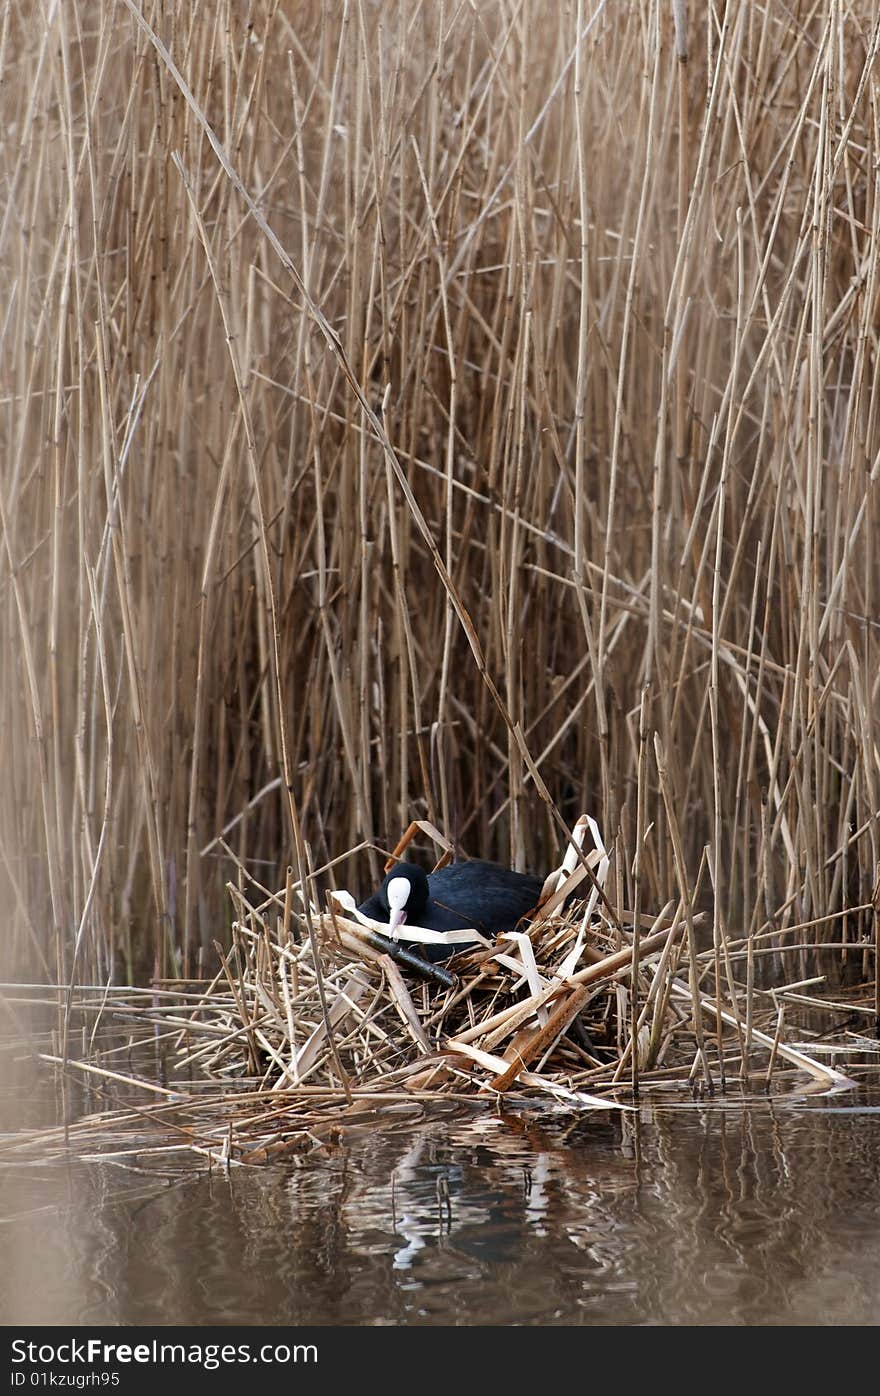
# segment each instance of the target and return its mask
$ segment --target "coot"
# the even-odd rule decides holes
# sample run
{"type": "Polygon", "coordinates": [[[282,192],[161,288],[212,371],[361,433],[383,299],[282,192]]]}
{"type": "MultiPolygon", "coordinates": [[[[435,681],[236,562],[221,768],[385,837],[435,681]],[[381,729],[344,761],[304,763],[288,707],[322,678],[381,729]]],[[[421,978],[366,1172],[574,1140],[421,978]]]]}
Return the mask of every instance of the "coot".
{"type": "MultiPolygon", "coordinates": [[[[389,872],[378,890],[359,906],[358,911],[376,921],[389,923],[389,934],[405,921],[413,925],[439,931],[474,928],[489,938],[514,929],[519,921],[535,909],[543,888],[543,880],[482,860],[468,860],[453,863],[429,875],[416,865],[406,862],[397,865],[389,872]]],[[[429,960],[437,962],[468,946],[424,945],[423,950],[429,960]]]]}

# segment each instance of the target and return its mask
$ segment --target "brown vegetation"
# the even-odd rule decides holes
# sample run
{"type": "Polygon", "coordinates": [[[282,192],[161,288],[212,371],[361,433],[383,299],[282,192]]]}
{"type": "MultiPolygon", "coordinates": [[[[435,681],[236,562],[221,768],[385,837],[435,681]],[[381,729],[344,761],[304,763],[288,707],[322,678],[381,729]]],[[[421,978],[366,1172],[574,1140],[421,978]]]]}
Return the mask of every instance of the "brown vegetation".
{"type": "MultiPolygon", "coordinates": [[[[34,959],[57,982],[213,971],[230,877],[271,889],[358,848],[330,877],[365,894],[401,829],[419,815],[451,834],[463,850],[543,871],[557,862],[566,827],[587,809],[612,850],[608,898],[640,921],[668,904],[706,912],[716,959],[725,943],[822,946],[820,973],[843,954],[872,982],[880,834],[880,451],[878,355],[878,20],[870,0],[820,6],[711,3],[682,24],[683,5],[609,0],[302,4],[22,0],[3,9],[0,403],[0,892],[8,973],[34,959]]],[[[799,949],[788,979],[814,969],[799,949]]]]}

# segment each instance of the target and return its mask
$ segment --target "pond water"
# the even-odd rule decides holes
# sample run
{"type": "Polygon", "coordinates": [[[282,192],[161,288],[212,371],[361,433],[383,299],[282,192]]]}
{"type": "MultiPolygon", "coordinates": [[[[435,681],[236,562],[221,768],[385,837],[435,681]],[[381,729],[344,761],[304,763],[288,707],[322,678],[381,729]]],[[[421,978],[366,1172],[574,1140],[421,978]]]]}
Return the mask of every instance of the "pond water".
{"type": "MultiPolygon", "coordinates": [[[[104,1162],[22,1162],[4,1151],[0,1168],[0,1323],[11,1324],[676,1325],[877,1324],[880,1314],[880,1094],[864,1088],[843,1094],[755,1101],[651,1101],[633,1115],[444,1115],[414,1128],[377,1133],[279,1165],[165,1177],[104,1162]]],[[[5,1139],[53,1107],[39,1076],[14,1082],[8,1052],[3,1065],[0,1123],[5,1139]]]]}

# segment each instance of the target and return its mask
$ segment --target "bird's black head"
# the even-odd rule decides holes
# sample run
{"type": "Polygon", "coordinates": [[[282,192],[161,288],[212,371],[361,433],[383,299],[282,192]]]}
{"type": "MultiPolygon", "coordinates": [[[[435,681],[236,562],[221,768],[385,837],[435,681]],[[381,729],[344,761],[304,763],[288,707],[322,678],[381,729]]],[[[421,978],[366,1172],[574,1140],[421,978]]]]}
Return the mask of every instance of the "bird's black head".
{"type": "Polygon", "coordinates": [[[388,912],[389,923],[393,930],[405,920],[418,925],[420,915],[425,909],[429,896],[428,878],[422,868],[410,863],[401,863],[392,868],[383,881],[378,894],[382,905],[388,912]]]}

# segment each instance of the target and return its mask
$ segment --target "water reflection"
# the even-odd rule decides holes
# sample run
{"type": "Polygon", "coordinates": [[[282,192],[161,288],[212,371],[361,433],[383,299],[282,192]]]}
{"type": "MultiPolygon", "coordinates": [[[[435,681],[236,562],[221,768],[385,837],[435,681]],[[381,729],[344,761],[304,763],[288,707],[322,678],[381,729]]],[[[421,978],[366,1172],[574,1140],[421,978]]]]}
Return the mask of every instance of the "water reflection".
{"type": "Polygon", "coordinates": [[[822,1101],[643,1108],[639,1116],[529,1119],[488,1115],[445,1121],[299,1157],[290,1166],[167,1179],[106,1163],[26,1167],[6,1162],[0,1172],[4,1266],[0,1275],[1,1322],[455,1324],[877,1323],[880,1315],[876,1258],[880,1241],[880,1122],[876,1098],[848,1096],[844,1108],[822,1101]]]}

